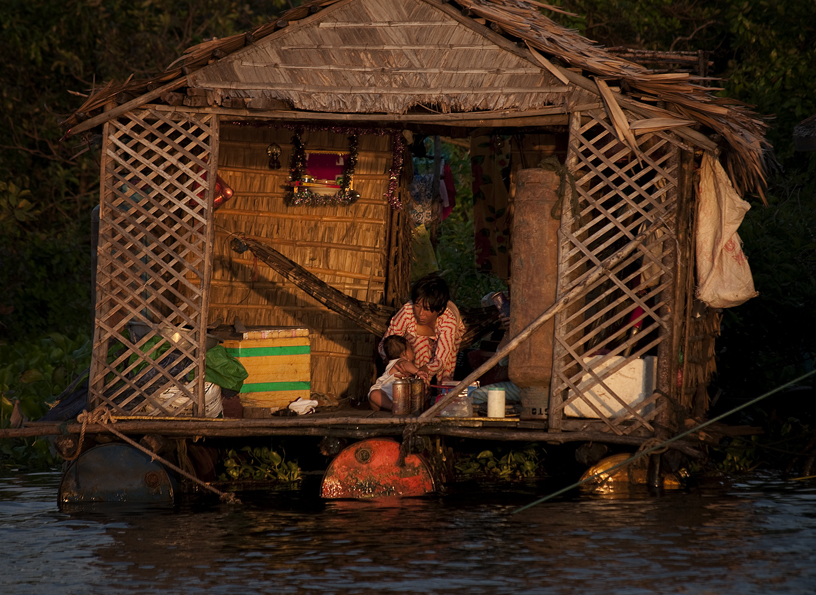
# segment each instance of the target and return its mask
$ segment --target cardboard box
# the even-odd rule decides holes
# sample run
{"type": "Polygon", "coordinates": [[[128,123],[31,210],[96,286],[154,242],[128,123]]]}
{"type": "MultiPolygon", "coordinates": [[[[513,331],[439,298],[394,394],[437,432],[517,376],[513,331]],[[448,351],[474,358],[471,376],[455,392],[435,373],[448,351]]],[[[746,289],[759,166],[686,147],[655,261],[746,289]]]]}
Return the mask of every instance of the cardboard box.
{"type": "MultiPolygon", "coordinates": [[[[626,359],[621,356],[612,356],[600,365],[594,365],[605,356],[596,356],[583,359],[587,364],[616,395],[640,414],[647,414],[654,404],[642,407],[638,406],[652,396],[655,387],[657,358],[652,356],[630,361],[614,373],[608,374],[609,370],[621,364],[626,359]]],[[[587,372],[577,386],[589,400],[608,418],[616,417],[626,412],[622,404],[616,399],[601,385],[595,382],[594,378],[587,372]]],[[[570,417],[599,418],[598,414],[582,399],[577,399],[564,408],[565,414],[570,417]]],[[[570,389],[569,399],[576,393],[570,389]]]]}
{"type": "Polygon", "coordinates": [[[253,329],[243,333],[243,339],[226,340],[222,343],[228,353],[241,361],[249,375],[245,381],[239,395],[242,406],[250,408],[284,408],[299,398],[310,399],[310,341],[308,328],[276,327],[275,328],[253,329]]]}

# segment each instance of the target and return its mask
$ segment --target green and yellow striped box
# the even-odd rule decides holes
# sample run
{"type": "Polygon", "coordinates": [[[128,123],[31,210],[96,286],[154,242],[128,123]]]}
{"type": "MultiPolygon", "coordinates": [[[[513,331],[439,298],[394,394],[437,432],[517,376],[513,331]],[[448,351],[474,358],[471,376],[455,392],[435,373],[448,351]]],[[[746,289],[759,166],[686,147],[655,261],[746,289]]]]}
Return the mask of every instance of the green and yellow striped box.
{"type": "Polygon", "coordinates": [[[241,340],[224,340],[223,344],[229,354],[239,359],[249,374],[240,392],[240,401],[244,407],[283,408],[300,397],[310,399],[310,341],[308,328],[279,327],[247,330],[241,340]]]}

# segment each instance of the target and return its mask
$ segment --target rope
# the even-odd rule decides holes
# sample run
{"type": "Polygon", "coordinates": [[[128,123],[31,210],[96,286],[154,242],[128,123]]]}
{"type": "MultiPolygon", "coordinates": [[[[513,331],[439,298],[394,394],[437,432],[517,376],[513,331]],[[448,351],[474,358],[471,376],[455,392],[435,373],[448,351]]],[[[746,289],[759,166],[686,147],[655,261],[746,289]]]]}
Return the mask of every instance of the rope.
{"type": "Polygon", "coordinates": [[[603,475],[610,473],[662,448],[686,436],[725,418],[736,412],[751,406],[774,394],[815,374],[815,369],[758,397],[681,433],[654,446],[644,448],[628,459],[607,469],[568,486],[515,510],[510,514],[516,514],[552,499],[573,489],[598,478],[603,475]]]}
{"type": "Polygon", "coordinates": [[[76,459],[81,452],[87,425],[90,424],[104,423],[108,421],[114,424],[116,420],[110,417],[110,411],[103,407],[100,407],[90,412],[86,411],[82,411],[77,418],[82,424],[79,441],[77,447],[76,453],[72,456],[63,458],[67,461],[72,461],[76,459]]]}
{"type": "Polygon", "coordinates": [[[656,438],[650,438],[643,442],[639,447],[637,452],[648,449],[651,449],[652,454],[662,454],[670,449],[668,446],[663,446],[663,441],[656,438]]]}
{"type": "Polygon", "coordinates": [[[557,192],[558,198],[551,210],[551,218],[560,220],[563,212],[563,203],[568,183],[571,191],[571,206],[573,217],[578,213],[578,200],[574,178],[566,165],[562,165],[555,156],[549,156],[540,161],[539,168],[554,172],[561,178],[557,192]]]}
{"type": "Polygon", "coordinates": [[[403,433],[402,442],[400,446],[397,464],[398,467],[405,467],[405,460],[408,454],[411,454],[411,442],[418,431],[420,427],[420,425],[416,423],[407,423],[403,433]]]}
{"type": "Polygon", "coordinates": [[[240,500],[233,493],[223,492],[210,485],[139,444],[111,426],[117,421],[106,407],[101,406],[91,412],[83,412],[77,418],[82,424],[79,443],[76,454],[65,460],[75,460],[80,453],[87,425],[92,424],[100,424],[105,429],[135,448],[148,455],[152,461],[157,461],[204,488],[218,495],[221,500],[231,504],[241,504],[240,500]]]}

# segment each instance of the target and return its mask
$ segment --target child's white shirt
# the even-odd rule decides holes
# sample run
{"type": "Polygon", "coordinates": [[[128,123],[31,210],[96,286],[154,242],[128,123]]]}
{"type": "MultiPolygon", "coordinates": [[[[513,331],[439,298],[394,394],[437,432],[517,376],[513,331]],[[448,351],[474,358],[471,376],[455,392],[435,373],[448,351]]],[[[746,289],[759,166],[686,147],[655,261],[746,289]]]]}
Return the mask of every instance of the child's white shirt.
{"type": "Polygon", "coordinates": [[[394,374],[393,369],[396,364],[402,360],[402,358],[398,358],[389,361],[384,372],[371,387],[368,394],[370,395],[373,390],[381,390],[387,394],[389,398],[393,399],[393,382],[399,378],[394,374]]]}

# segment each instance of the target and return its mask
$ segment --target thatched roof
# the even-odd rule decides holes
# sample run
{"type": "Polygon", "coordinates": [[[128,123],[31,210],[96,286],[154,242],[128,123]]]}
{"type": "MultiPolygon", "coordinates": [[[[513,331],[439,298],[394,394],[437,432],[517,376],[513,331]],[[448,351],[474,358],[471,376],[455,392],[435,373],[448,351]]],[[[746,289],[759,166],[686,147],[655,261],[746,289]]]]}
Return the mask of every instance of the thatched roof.
{"type": "Polygon", "coordinates": [[[707,149],[723,148],[723,162],[738,190],[762,192],[771,148],[765,139],[766,123],[741,102],[713,95],[717,88],[705,86],[709,81],[688,73],[656,73],[643,66],[621,58],[543,15],[540,10],[561,10],[534,0],[458,0],[451,4],[437,0],[313,0],[250,32],[194,45],[157,77],[118,84],[112,82],[94,93],[65,124],[70,136],[123,112],[97,113],[118,103],[124,112],[149,102],[268,110],[269,106],[314,112],[362,114],[402,114],[421,106],[443,112],[541,112],[542,106],[555,106],[563,113],[591,99],[602,98],[607,111],[628,112],[616,125],[622,135],[631,133],[625,128],[671,127],[688,143],[707,149]],[[714,141],[697,131],[697,123],[714,135],[714,141]],[[186,97],[177,91],[187,89],[186,97]]]}

